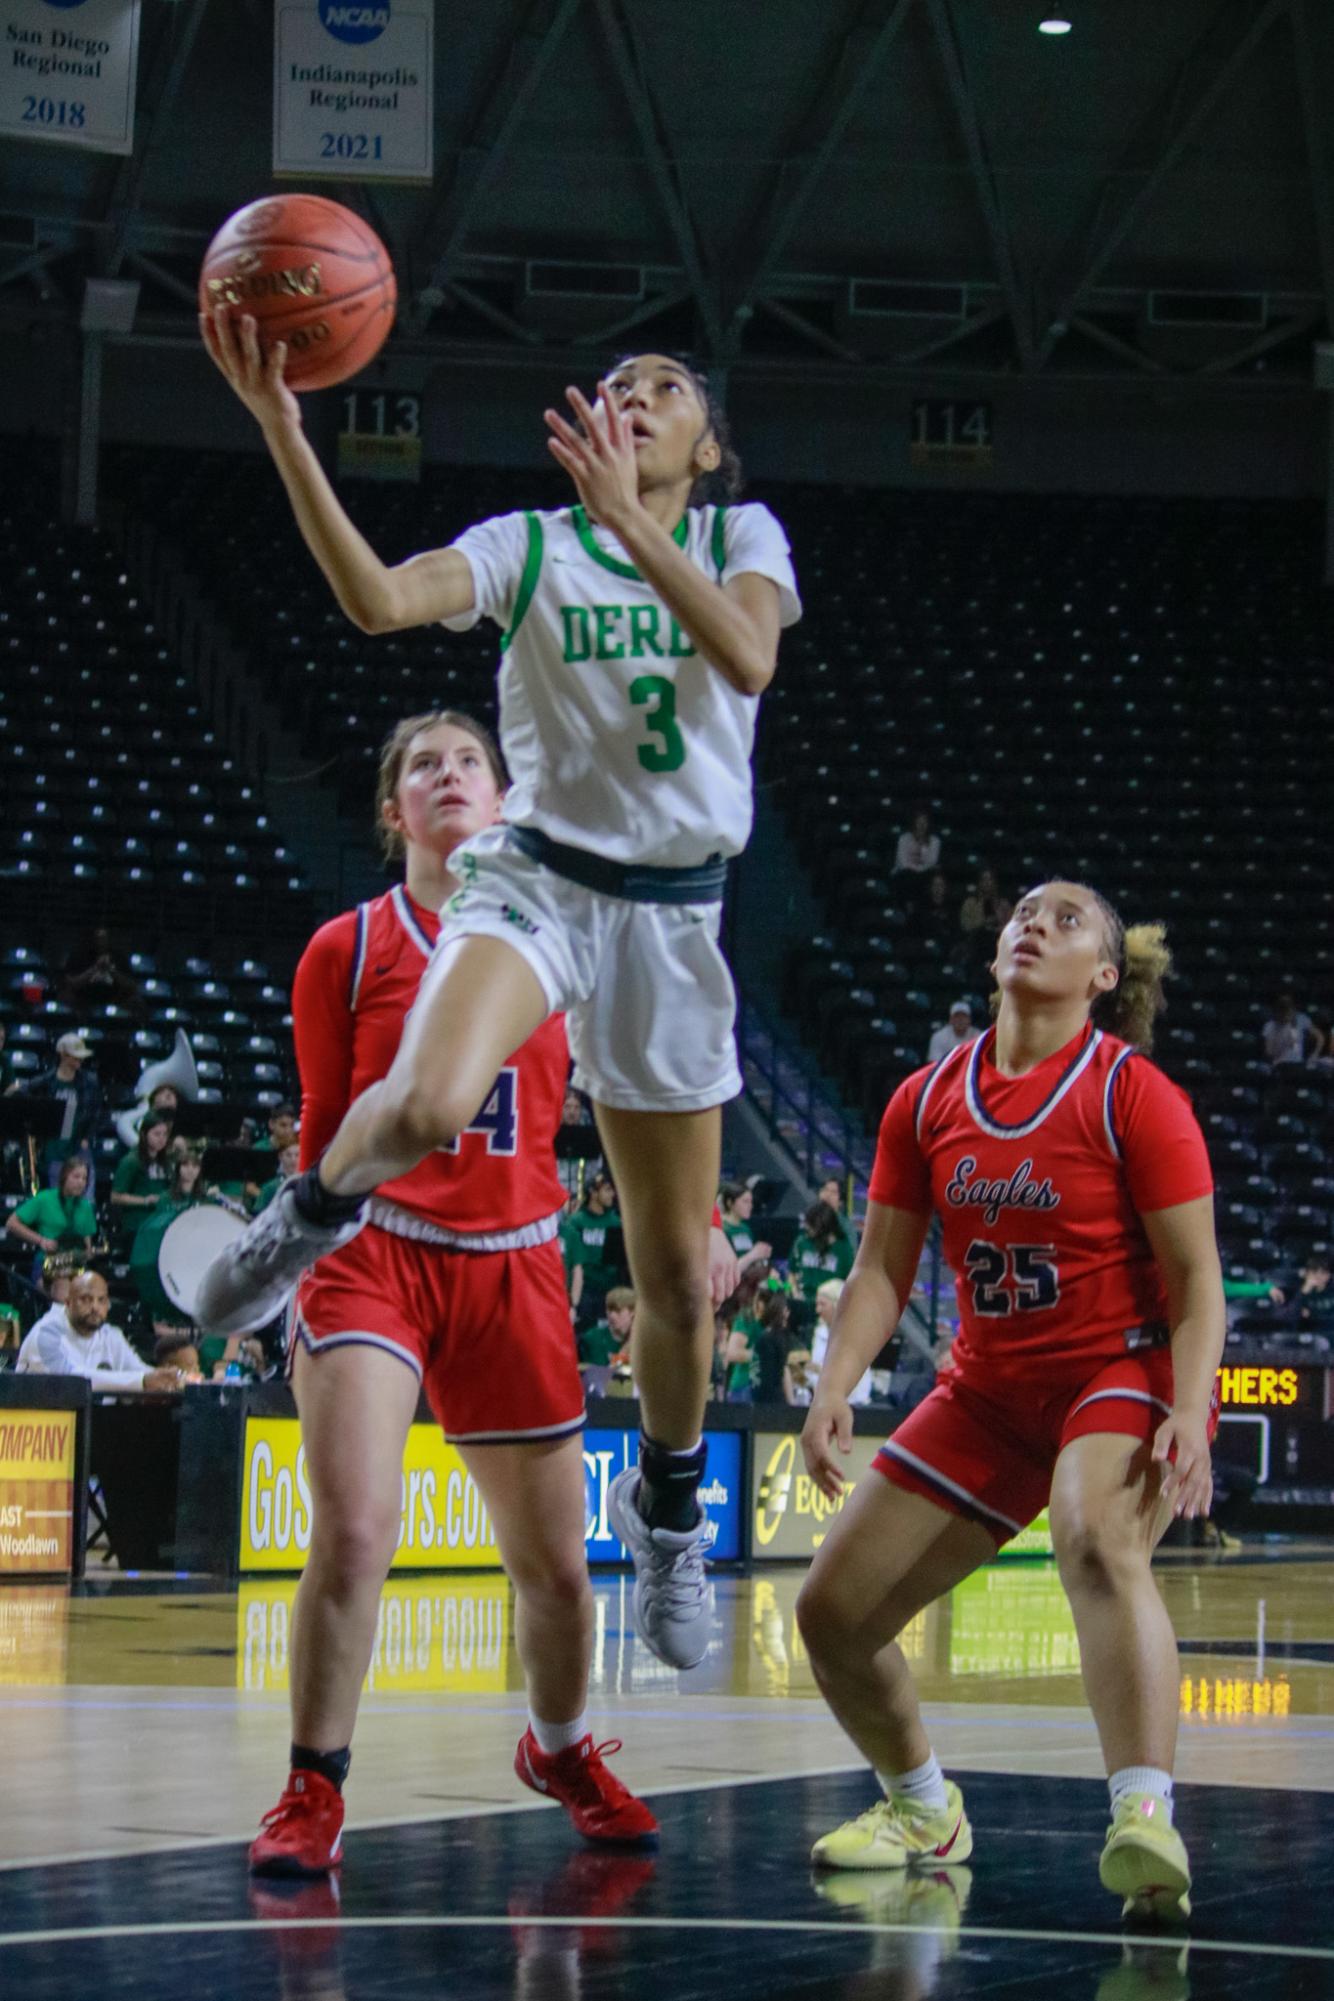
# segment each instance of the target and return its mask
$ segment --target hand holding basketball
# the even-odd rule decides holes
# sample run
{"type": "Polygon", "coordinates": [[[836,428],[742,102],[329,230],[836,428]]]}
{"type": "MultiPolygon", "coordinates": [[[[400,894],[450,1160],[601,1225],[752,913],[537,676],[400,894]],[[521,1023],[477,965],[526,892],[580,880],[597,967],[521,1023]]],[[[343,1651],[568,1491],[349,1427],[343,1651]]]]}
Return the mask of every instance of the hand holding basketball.
{"type": "MultiPolygon", "coordinates": [[[[397,284],[387,252],[374,231],[348,208],[320,196],[293,194],[253,202],[229,218],[207,248],[199,280],[201,327],[206,320],[218,334],[228,325],[253,341],[262,367],[267,368],[277,345],[284,347],[280,376],[290,390],[307,390],[340,384],[364,368],[380,350],[393,324],[397,284]]],[[[261,397],[261,423],[274,415],[272,378],[256,378],[247,354],[233,358],[204,331],[211,355],[244,398],[261,397]]]]}
{"type": "Polygon", "coordinates": [[[201,313],[199,318],[202,337],[209,354],[245,406],[263,427],[286,423],[299,428],[302,422],[299,401],[283,379],[288,347],[281,341],[272,344],[266,354],[261,350],[256,320],[248,314],[236,321],[225,306],[220,306],[211,314],[201,313]]]}

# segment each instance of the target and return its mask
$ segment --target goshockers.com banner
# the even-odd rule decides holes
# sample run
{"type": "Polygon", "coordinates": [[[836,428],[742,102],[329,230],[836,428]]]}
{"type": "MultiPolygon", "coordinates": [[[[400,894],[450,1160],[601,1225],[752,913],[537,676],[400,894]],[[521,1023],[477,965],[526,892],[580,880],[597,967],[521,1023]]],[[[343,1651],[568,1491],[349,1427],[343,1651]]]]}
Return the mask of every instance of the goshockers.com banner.
{"type": "MultiPolygon", "coordinates": [[[[392,1566],[396,1570],[499,1570],[501,1561],[487,1510],[462,1458],[433,1424],[413,1424],[404,1454],[400,1535],[392,1566]]],[[[311,1537],[311,1493],[296,1419],[250,1417],[246,1423],[239,1567],[243,1572],[294,1571],[303,1568],[311,1537]]],[[[588,1430],[582,1436],[586,1502],[586,1546],[590,1562],[624,1562],[627,1553],[609,1525],[607,1505],[611,1480],[633,1459],[638,1440],[634,1430],[588,1430]]],[[[717,1560],[736,1560],[741,1554],[742,1507],[740,1434],[709,1434],[709,1468],[700,1493],[717,1530],[713,1551],[717,1560]]]]}
{"type": "Polygon", "coordinates": [[[0,133],[119,154],[132,152],[140,0],[0,0],[0,133]]]}
{"type": "Polygon", "coordinates": [[[433,169],[433,0],[275,0],[274,172],[283,176],[431,180],[433,169]]]}

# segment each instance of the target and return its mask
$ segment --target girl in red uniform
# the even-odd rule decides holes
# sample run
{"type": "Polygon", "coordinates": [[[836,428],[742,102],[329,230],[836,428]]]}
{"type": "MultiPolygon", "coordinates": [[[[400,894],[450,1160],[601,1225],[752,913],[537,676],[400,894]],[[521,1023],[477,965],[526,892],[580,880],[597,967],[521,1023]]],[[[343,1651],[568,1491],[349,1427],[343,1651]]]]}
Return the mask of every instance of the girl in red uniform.
{"type": "Polygon", "coordinates": [[[1178,1681],[1176,1639],[1149,1571],[1153,1549],[1174,1514],[1191,1517],[1208,1509],[1215,1378],[1226,1326],[1205,1145],[1186,1098],[1144,1057],[1169,963],[1159,926],[1125,931],[1112,907],[1088,887],[1054,880],[1025,896],[1001,934],[995,968],[1001,998],[994,1029],[904,1082],[883,1118],[865,1232],[802,1440],[808,1470],[828,1497],[839,1497],[853,1428],[848,1393],[903,1312],[933,1211],[941,1217],[946,1259],[956,1274],[961,1318],[952,1371],[890,1437],[818,1553],[798,1601],[798,1620],[826,1701],[875,1769],[886,1798],[815,1845],[816,1864],[857,1870],[964,1862],[973,1842],[958,1786],[945,1781],[922,1726],[915,1690],[896,1636],[923,1607],[949,1592],[1049,1503],[1054,1549],[1078,1630],[1083,1674],[1109,1774],[1113,1813],[1099,1873],[1130,1911],[1169,1917],[1188,1914],[1189,1863],[1171,1817],[1178,1681]]]}
{"type": "MultiPolygon", "coordinates": [[[[454,1143],[378,1189],[366,1228],[305,1275],[293,1305],[292,1374],[313,1501],[311,1547],[297,1597],[291,1656],[292,1751],[289,1784],[250,1850],[255,1872],[310,1876],[337,1866],[341,1852],[342,1794],[359,1696],[373,1648],[379,1600],[399,1536],[404,1447],[421,1388],[482,1493],[516,1597],[516,1640],[527,1683],[531,1721],[515,1753],[518,1778],[565,1805],[580,1832],[593,1840],[646,1842],[656,1837],[654,1817],[607,1769],[584,1716],[595,1611],[585,1557],[584,1404],[556,1231],[565,1200],[552,1152],[570,1067],[562,1019],[553,1016],[509,1059],[473,1123],[454,1143]]],[[[316,1161],[352,1099],[388,1071],[440,925],[436,914],[455,887],[444,862],[461,841],[498,819],[505,778],[490,733],[462,714],[446,712],[410,717],[390,735],[381,760],[378,811],[391,851],[406,851],[406,882],[320,928],[301,958],[293,990],[294,1035],[302,1086],[301,1163],[316,1161]]]]}

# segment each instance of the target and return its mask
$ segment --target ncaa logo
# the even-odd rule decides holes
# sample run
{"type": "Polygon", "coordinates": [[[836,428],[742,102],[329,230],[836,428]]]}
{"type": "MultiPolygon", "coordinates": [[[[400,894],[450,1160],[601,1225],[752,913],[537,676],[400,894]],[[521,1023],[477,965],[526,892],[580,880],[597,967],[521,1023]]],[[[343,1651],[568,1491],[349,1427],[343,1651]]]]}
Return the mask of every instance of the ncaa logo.
{"type": "Polygon", "coordinates": [[[356,4],[356,0],[319,0],[319,16],[322,24],[329,33],[346,43],[363,44],[376,40],[389,24],[391,8],[388,0],[378,0],[378,4],[356,4]]]}

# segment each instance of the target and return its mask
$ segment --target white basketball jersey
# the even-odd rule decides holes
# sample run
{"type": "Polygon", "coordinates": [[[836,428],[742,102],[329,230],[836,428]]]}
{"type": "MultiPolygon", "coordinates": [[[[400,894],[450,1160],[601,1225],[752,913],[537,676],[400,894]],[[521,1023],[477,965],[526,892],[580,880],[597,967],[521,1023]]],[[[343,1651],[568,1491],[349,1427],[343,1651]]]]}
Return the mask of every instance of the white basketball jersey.
{"type": "MultiPolygon", "coordinates": [[[[577,508],[499,516],[468,529],[454,545],[467,556],[474,579],[475,609],[447,624],[464,630],[485,614],[501,626],[500,735],[512,778],[505,819],[610,859],[664,867],[691,867],[743,849],[752,823],[751,758],[759,700],[738,693],[704,660],[615,539],[577,508]]],[[[782,625],[794,624],[801,612],[786,537],[767,507],[753,504],[689,509],[675,536],[693,563],[719,583],[748,571],[768,576],[779,587],[782,625]]]]}

